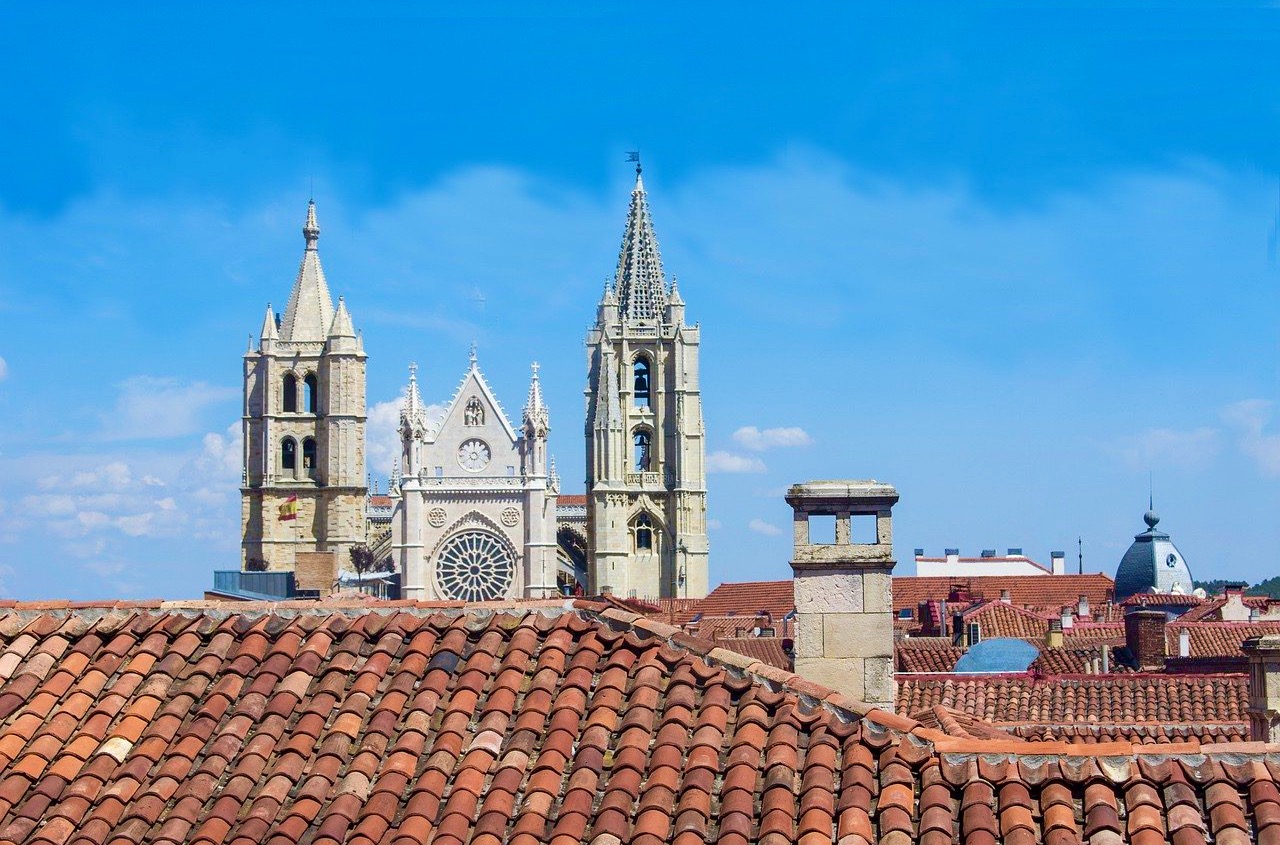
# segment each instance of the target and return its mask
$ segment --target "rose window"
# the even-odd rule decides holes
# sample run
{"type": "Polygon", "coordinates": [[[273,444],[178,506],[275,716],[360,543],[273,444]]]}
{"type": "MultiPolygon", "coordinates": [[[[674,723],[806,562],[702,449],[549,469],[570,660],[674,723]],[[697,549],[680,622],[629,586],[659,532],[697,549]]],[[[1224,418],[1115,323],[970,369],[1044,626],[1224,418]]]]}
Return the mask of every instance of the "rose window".
{"type": "Polygon", "coordinates": [[[450,538],[438,556],[436,567],[436,578],[441,594],[450,600],[467,601],[489,601],[507,598],[514,580],[515,562],[505,546],[491,534],[479,531],[470,531],[450,538]]]}

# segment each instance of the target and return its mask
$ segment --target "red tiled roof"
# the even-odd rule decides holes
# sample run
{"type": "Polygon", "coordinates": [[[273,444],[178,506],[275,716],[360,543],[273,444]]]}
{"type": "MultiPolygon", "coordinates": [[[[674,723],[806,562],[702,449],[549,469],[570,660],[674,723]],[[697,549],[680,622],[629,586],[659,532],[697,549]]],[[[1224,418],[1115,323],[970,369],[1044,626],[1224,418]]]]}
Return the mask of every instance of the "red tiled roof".
{"type": "Polygon", "coordinates": [[[1254,622],[1198,622],[1184,623],[1180,620],[1166,626],[1166,642],[1167,654],[1171,656],[1179,655],[1179,631],[1186,629],[1190,635],[1190,657],[1234,657],[1242,655],[1241,646],[1247,638],[1268,634],[1280,634],[1280,619],[1254,622]]]}
{"type": "Polygon", "coordinates": [[[1110,650],[1107,663],[1107,674],[1129,673],[1135,670],[1121,662],[1116,652],[1126,644],[1122,638],[1108,642],[1094,642],[1084,645],[1068,645],[1052,648],[1041,646],[1040,654],[1028,669],[1034,674],[1047,675],[1077,675],[1101,672],[1102,652],[1104,646],[1110,650]]]}
{"type": "Polygon", "coordinates": [[[381,494],[374,494],[369,496],[368,500],[370,505],[377,507],[390,507],[392,504],[392,500],[389,495],[381,494]]]}
{"type": "Polygon", "coordinates": [[[1152,606],[1175,607],[1195,607],[1208,600],[1192,594],[1139,593],[1130,596],[1120,603],[1124,606],[1152,606]]]}
{"type": "Polygon", "coordinates": [[[752,637],[730,638],[726,637],[717,641],[719,647],[753,658],[771,666],[789,671],[793,670],[792,661],[783,649],[783,637],[752,637]]]}
{"type": "Polygon", "coordinates": [[[998,600],[984,603],[966,610],[962,616],[965,624],[977,623],[980,627],[981,639],[1004,638],[1020,638],[1043,643],[1047,633],[1049,618],[998,600]]]}
{"type": "Polygon", "coordinates": [[[1114,581],[1104,573],[1091,574],[1046,575],[1040,576],[977,576],[958,578],[935,576],[897,576],[893,578],[893,599],[895,611],[906,608],[914,610],[925,600],[946,600],[956,585],[964,585],[972,596],[994,600],[999,599],[1003,590],[1010,591],[1011,603],[1023,607],[1046,610],[1057,613],[1063,606],[1076,604],[1080,595],[1085,595],[1093,608],[1102,608],[1114,594],[1114,581]]]}
{"type": "Polygon", "coordinates": [[[585,506],[587,503],[587,497],[584,495],[561,494],[557,496],[557,504],[569,506],[585,506]]]}
{"type": "Polygon", "coordinates": [[[1099,842],[1270,841],[1280,834],[1280,799],[1268,755],[1279,746],[1179,744],[1145,748],[1122,741],[1090,746],[986,738],[976,720],[956,733],[875,709],[771,666],[686,635],[667,625],[591,602],[528,602],[467,607],[391,601],[379,606],[284,602],[276,604],[124,603],[115,607],[22,604],[0,613],[0,840],[51,844],[200,843],[455,845],[774,843],[1099,842]]]}
{"type": "Polygon", "coordinates": [[[1116,676],[1072,676],[1042,677],[1022,674],[907,676],[898,681],[897,704],[898,712],[915,712],[936,705],[952,708],[997,725],[1009,724],[1054,726],[1067,723],[1116,724],[1148,723],[1198,725],[1208,723],[1247,725],[1248,687],[1246,675],[1172,675],[1132,674],[1116,676]]]}
{"type": "Polygon", "coordinates": [[[1077,621],[1070,627],[1064,629],[1064,640],[1070,644],[1080,645],[1086,642],[1108,642],[1124,639],[1126,634],[1124,622],[1082,623],[1077,621]]]}
{"type": "Polygon", "coordinates": [[[895,671],[901,673],[943,673],[953,671],[956,663],[965,652],[964,648],[952,644],[949,637],[911,637],[896,641],[894,645],[895,663],[895,671]]]}
{"type": "Polygon", "coordinates": [[[764,610],[778,619],[795,609],[792,579],[787,580],[732,583],[724,583],[716,587],[698,604],[698,612],[708,616],[727,616],[731,614],[753,614],[764,610]]]}

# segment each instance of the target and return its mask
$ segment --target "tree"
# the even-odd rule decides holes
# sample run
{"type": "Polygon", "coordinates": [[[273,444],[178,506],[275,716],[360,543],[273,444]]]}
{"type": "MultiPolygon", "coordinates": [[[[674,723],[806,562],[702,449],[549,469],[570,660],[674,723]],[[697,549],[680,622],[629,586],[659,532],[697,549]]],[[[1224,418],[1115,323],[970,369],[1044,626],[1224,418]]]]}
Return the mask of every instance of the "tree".
{"type": "Polygon", "coordinates": [[[250,557],[246,559],[244,566],[244,571],[249,572],[262,572],[267,570],[267,563],[264,559],[255,557],[250,557]]]}
{"type": "Polygon", "coordinates": [[[395,573],[395,566],[393,558],[391,556],[387,556],[378,562],[374,570],[381,573],[395,573]]]}
{"type": "Polygon", "coordinates": [[[376,561],[372,551],[366,544],[358,544],[351,547],[350,552],[351,564],[357,575],[363,576],[367,572],[372,571],[376,561]]]}

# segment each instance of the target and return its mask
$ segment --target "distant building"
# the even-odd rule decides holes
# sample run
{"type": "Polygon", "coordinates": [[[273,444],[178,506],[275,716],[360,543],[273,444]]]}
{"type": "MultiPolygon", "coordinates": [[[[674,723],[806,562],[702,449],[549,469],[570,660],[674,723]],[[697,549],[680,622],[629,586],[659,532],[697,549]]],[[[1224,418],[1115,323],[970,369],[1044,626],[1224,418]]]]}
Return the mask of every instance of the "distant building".
{"type": "Polygon", "coordinates": [[[536,363],[519,430],[512,426],[480,370],[473,351],[469,368],[441,419],[429,421],[419,393],[415,367],[411,369],[406,401],[400,417],[402,479],[393,494],[392,550],[402,576],[402,594],[406,599],[480,601],[548,597],[557,594],[556,501],[558,483],[548,457],[549,412],[544,402],[536,363]]]}
{"type": "Polygon", "coordinates": [[[341,297],[335,310],[318,254],[319,227],[312,201],[303,228],[305,251],[282,319],[278,320],[268,304],[257,346],[244,354],[242,525],[242,567],[292,572],[306,555],[311,566],[333,574],[349,561],[349,548],[366,541],[365,398],[366,354],[341,297]]]}
{"type": "Polygon", "coordinates": [[[916,575],[922,577],[961,577],[1065,575],[1065,553],[1060,551],[1051,552],[1051,565],[1046,567],[1023,554],[1021,548],[1009,548],[1006,555],[998,555],[995,550],[984,550],[980,557],[962,557],[958,549],[946,549],[944,557],[926,557],[923,549],[915,549],[916,575]]]}
{"type": "Polygon", "coordinates": [[[1159,531],[1156,527],[1161,518],[1150,508],[1143,517],[1148,529],[1138,534],[1120,562],[1115,578],[1116,600],[1120,601],[1139,593],[1183,594],[1190,593],[1194,590],[1192,575],[1184,558],[1166,533],[1159,531]]]}

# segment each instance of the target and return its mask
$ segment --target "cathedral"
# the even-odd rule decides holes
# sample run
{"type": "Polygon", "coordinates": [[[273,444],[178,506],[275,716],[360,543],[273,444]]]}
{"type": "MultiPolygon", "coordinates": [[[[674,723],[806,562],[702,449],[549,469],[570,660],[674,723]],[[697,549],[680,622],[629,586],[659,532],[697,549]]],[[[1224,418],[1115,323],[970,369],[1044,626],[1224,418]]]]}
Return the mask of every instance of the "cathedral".
{"type": "Polygon", "coordinates": [[[393,492],[392,550],[402,578],[402,596],[409,599],[479,601],[549,597],[557,594],[556,513],[557,479],[548,462],[549,413],[542,396],[537,363],[534,368],[519,431],[511,425],[480,369],[473,350],[469,368],[440,420],[429,419],[422,403],[414,365],[410,369],[410,379],[400,419],[402,477],[393,492]]]}
{"type": "Polygon", "coordinates": [[[605,290],[586,340],[585,496],[563,496],[548,449],[550,421],[535,363],[519,429],[512,425],[480,370],[473,350],[468,369],[441,419],[428,419],[413,366],[399,422],[401,454],[389,498],[370,496],[364,463],[366,355],[342,298],[334,309],[317,250],[319,231],[313,202],[308,207],[302,263],[282,320],[268,308],[257,346],[244,355],[244,467],[242,493],[242,568],[292,572],[320,561],[334,577],[349,565],[350,549],[365,543],[394,564],[405,599],[478,601],[543,597],[575,591],[649,599],[705,596],[708,588],[705,445],[699,378],[700,328],[685,321],[685,305],[675,281],[665,277],[641,173],[638,165],[616,271],[605,290]]]}

